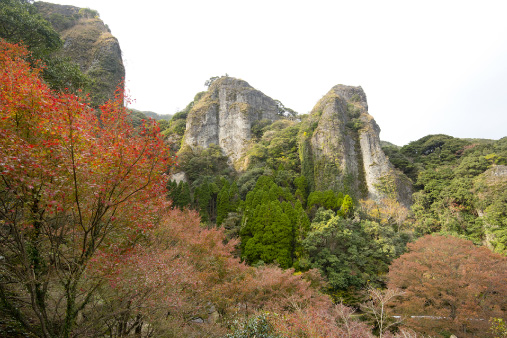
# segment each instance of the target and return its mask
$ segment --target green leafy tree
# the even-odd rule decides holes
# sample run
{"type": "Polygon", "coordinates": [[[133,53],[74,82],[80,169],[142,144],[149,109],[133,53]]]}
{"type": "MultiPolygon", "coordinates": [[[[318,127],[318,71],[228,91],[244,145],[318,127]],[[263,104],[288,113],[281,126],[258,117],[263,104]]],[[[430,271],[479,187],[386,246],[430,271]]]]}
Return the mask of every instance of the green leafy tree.
{"type": "Polygon", "coordinates": [[[299,199],[304,207],[306,207],[306,204],[308,196],[308,182],[305,176],[302,175],[297,177],[294,180],[294,184],[296,188],[295,197],[299,199]]]}
{"type": "Polygon", "coordinates": [[[354,208],[354,204],[352,199],[349,195],[345,195],[345,196],[343,199],[340,209],[340,214],[345,217],[351,217],[353,214],[354,208]]]}
{"type": "Polygon", "coordinates": [[[250,148],[247,154],[250,160],[249,164],[250,168],[261,166],[265,166],[273,170],[278,170],[282,164],[283,169],[289,171],[296,173],[300,171],[300,162],[298,154],[297,134],[299,133],[299,124],[293,121],[282,119],[267,125],[267,122],[259,121],[252,126],[254,134],[261,139],[255,145],[250,148]]]}
{"type": "Polygon", "coordinates": [[[62,44],[59,34],[52,28],[51,24],[44,19],[37,11],[35,7],[28,1],[18,0],[2,0],[0,3],[0,37],[10,42],[16,43],[23,42],[33,54],[34,59],[46,56],[60,48],[62,44]]]}
{"type": "Polygon", "coordinates": [[[63,45],[59,35],[53,28],[50,23],[43,18],[37,11],[35,7],[30,1],[20,0],[2,0],[0,3],[0,37],[9,42],[16,43],[20,43],[26,46],[31,53],[27,56],[32,66],[36,66],[39,59],[46,65],[42,74],[45,81],[55,90],[70,90],[74,91],[84,88],[90,84],[90,79],[82,73],[78,65],[70,61],[70,59],[59,56],[55,54],[63,45]]]}
{"type": "Polygon", "coordinates": [[[219,227],[226,217],[229,211],[232,211],[232,207],[230,201],[230,193],[231,187],[228,181],[224,179],[222,187],[217,197],[217,217],[216,222],[219,227]]]}
{"type": "Polygon", "coordinates": [[[295,204],[287,202],[283,202],[282,205],[284,211],[289,217],[291,224],[292,232],[292,236],[291,249],[293,265],[296,269],[296,270],[300,270],[300,261],[306,258],[306,252],[302,244],[302,242],[308,233],[310,228],[310,221],[308,216],[304,210],[302,205],[300,201],[296,200],[295,204]]]}
{"type": "Polygon", "coordinates": [[[194,190],[195,202],[203,223],[206,223],[210,221],[212,214],[210,206],[213,202],[213,185],[209,182],[208,177],[205,177],[203,181],[198,184],[194,190]]]}
{"type": "Polygon", "coordinates": [[[387,272],[389,263],[403,252],[406,241],[390,227],[382,227],[376,222],[365,220],[360,221],[347,219],[336,215],[333,211],[320,208],[311,225],[311,230],[303,241],[303,245],[307,253],[310,267],[319,269],[327,279],[330,287],[330,293],[337,298],[342,298],[347,302],[356,303],[359,299],[359,290],[364,288],[369,282],[382,287],[384,281],[381,275],[387,272]]]}
{"type": "Polygon", "coordinates": [[[261,261],[265,263],[271,263],[276,262],[283,268],[288,268],[292,266],[291,250],[292,234],[292,228],[288,217],[283,211],[279,202],[275,201],[269,201],[259,205],[250,213],[251,217],[247,221],[246,225],[241,230],[242,244],[243,248],[242,255],[250,264],[255,264],[261,261]]]}
{"type": "Polygon", "coordinates": [[[177,194],[178,194],[175,201],[176,205],[181,209],[186,208],[191,206],[191,197],[189,185],[187,182],[181,181],[178,184],[177,190],[177,194]]]}
{"type": "Polygon", "coordinates": [[[208,177],[213,176],[228,175],[231,171],[227,161],[228,159],[219,146],[212,144],[207,148],[199,148],[193,149],[187,148],[179,152],[181,170],[184,171],[190,183],[192,184],[196,181],[203,178],[204,176],[208,177]]]}

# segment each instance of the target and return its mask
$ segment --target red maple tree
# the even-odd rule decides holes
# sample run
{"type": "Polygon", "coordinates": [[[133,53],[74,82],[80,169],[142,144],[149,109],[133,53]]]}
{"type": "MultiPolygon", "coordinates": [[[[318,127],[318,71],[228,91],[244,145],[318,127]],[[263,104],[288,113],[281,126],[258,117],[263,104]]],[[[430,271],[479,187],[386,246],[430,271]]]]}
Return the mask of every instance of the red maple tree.
{"type": "Polygon", "coordinates": [[[0,297],[5,311],[26,329],[42,337],[69,337],[79,321],[79,316],[93,299],[95,292],[103,281],[85,278],[86,269],[91,259],[100,251],[130,248],[140,235],[159,221],[164,203],[166,172],[172,161],[169,151],[162,141],[155,123],[147,122],[142,130],[135,130],[128,122],[122,92],[118,91],[115,99],[101,107],[100,118],[84,101],[73,95],[52,92],[40,77],[41,67],[31,68],[26,60],[28,55],[23,47],[2,41],[0,46],[0,249],[2,274],[0,284],[0,297]]]}

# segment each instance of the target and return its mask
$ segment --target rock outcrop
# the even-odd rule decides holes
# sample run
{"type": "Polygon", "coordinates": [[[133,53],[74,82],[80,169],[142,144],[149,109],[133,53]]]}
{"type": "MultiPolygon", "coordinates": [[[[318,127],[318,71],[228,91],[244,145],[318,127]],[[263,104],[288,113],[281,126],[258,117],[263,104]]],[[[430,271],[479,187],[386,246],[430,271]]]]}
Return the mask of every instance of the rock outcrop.
{"type": "Polygon", "coordinates": [[[330,90],[317,104],[302,125],[300,136],[300,153],[302,172],[308,179],[313,189],[318,190],[325,190],[330,189],[349,192],[358,198],[368,198],[378,201],[385,197],[395,198],[405,205],[411,205],[411,185],[407,177],[394,169],[381,149],[379,136],[380,128],[369,113],[365,94],[361,87],[353,87],[341,85],[337,85],[330,90]]]}
{"type": "MultiPolygon", "coordinates": [[[[298,138],[301,167],[301,172],[308,180],[311,190],[333,190],[347,193],[359,198],[367,198],[379,201],[386,197],[395,199],[407,206],[411,204],[412,184],[406,176],[394,168],[382,150],[379,137],[380,128],[369,113],[365,94],[361,87],[338,85],[330,90],[317,104],[308,117],[302,121],[298,138]]],[[[222,77],[213,82],[206,93],[194,104],[187,117],[182,152],[192,149],[207,148],[212,144],[219,145],[235,169],[241,171],[248,168],[248,159],[247,152],[257,139],[252,138],[252,127],[258,122],[269,123],[284,117],[277,102],[250,86],[247,82],[229,77],[222,77]]]]}
{"type": "Polygon", "coordinates": [[[245,169],[246,163],[245,154],[252,137],[251,129],[254,122],[262,120],[274,121],[279,119],[278,106],[274,100],[252,87],[245,81],[229,77],[221,77],[212,83],[207,92],[194,105],[187,117],[186,129],[182,148],[189,147],[193,149],[197,147],[207,148],[211,144],[219,145],[229,158],[232,165],[238,170],[245,169]]]}
{"type": "Polygon", "coordinates": [[[68,57],[79,65],[82,72],[88,75],[92,81],[90,90],[92,105],[97,106],[114,96],[116,88],[125,76],[125,70],[118,41],[111,33],[108,27],[98,17],[98,13],[93,10],[64,5],[59,5],[38,1],[34,3],[38,10],[53,26],[60,34],[64,43],[61,53],[63,57],[68,57]]]}

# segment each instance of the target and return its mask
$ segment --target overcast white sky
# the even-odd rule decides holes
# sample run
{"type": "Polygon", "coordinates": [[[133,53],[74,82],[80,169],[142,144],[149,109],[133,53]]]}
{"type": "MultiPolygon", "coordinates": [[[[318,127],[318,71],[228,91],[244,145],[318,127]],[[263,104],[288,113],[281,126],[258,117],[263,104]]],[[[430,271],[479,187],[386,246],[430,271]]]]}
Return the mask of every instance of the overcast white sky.
{"type": "Polygon", "coordinates": [[[205,89],[204,82],[211,77],[225,74],[246,80],[250,85],[300,113],[308,113],[319,99],[337,84],[362,86],[368,98],[369,111],[381,128],[381,139],[402,145],[430,134],[442,133],[457,137],[498,139],[507,135],[507,1],[444,1],[416,1],[266,0],[167,0],[122,1],[110,0],[54,0],[49,2],[92,8],[99,11],[101,17],[119,40],[126,69],[127,86],[135,102],[130,106],[142,110],[150,110],[162,114],[173,114],[191,101],[196,93],[205,89]]]}

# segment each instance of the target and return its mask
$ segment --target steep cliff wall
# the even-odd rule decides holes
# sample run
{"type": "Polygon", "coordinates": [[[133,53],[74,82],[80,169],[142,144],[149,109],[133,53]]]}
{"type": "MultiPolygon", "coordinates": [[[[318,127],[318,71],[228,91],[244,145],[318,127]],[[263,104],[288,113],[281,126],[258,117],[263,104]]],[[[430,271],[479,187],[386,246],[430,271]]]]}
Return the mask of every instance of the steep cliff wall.
{"type": "Polygon", "coordinates": [[[341,85],[337,85],[330,90],[317,104],[302,125],[300,136],[300,154],[303,174],[307,177],[313,189],[318,190],[334,189],[354,194],[357,198],[368,198],[378,201],[384,197],[393,197],[406,205],[410,205],[411,185],[405,176],[394,169],[381,149],[379,135],[380,129],[371,115],[368,114],[368,108],[365,94],[361,87],[353,87],[341,85]]]}
{"type": "Polygon", "coordinates": [[[188,115],[183,145],[193,148],[198,147],[206,148],[211,144],[219,145],[229,158],[236,169],[244,169],[246,161],[244,155],[251,139],[251,127],[254,122],[265,119],[273,121],[279,118],[277,105],[275,101],[252,87],[245,81],[229,77],[222,77],[212,83],[209,89],[193,107],[188,115]]]}
{"type": "Polygon", "coordinates": [[[114,96],[115,89],[125,76],[125,72],[118,40],[112,35],[107,26],[98,17],[98,13],[88,9],[82,9],[77,7],[47,3],[38,1],[34,3],[38,10],[53,26],[60,34],[64,42],[62,55],[79,64],[81,71],[89,76],[92,81],[90,90],[92,105],[97,106],[114,96]]]}

